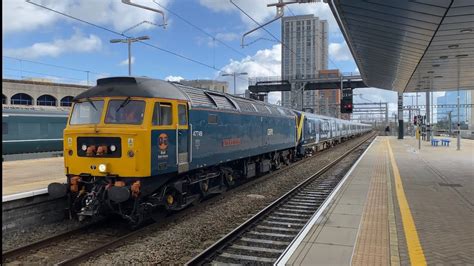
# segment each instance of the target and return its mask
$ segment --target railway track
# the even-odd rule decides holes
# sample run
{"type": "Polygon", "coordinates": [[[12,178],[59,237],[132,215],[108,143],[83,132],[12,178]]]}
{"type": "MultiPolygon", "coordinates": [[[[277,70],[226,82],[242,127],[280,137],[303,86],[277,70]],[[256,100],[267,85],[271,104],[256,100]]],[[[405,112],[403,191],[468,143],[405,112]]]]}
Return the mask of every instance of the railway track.
{"type": "MultiPolygon", "coordinates": [[[[124,228],[110,228],[110,224],[102,222],[90,224],[86,226],[66,232],[8,251],[2,254],[2,262],[15,262],[48,264],[63,265],[74,265],[79,263],[85,261],[92,256],[100,254],[131,241],[153,227],[159,226],[166,223],[179,218],[185,212],[181,212],[166,218],[158,223],[150,224],[134,231],[124,228]]],[[[312,158],[310,157],[301,160],[261,177],[239,185],[231,190],[243,190],[257,182],[263,182],[267,179],[282,172],[295,167],[312,158]]],[[[309,209],[300,208],[294,208],[300,210],[297,215],[287,216],[285,227],[290,222],[292,227],[288,227],[287,232],[296,232],[299,221],[291,221],[297,217],[311,217],[306,214],[309,209]]],[[[306,197],[299,200],[297,199],[293,202],[300,202],[302,206],[309,201],[306,197]]],[[[328,150],[324,150],[313,157],[323,156],[328,150]]],[[[277,219],[271,226],[282,226],[277,219]]],[[[205,201],[210,202],[218,199],[218,196],[205,201]]],[[[260,226],[259,229],[265,229],[265,227],[260,226]]],[[[330,192],[329,185],[328,186],[328,192],[330,192]]]]}
{"type": "Polygon", "coordinates": [[[27,245],[7,251],[2,254],[2,263],[10,263],[21,262],[27,264],[31,263],[38,264],[72,265],[84,260],[88,257],[106,250],[113,247],[114,244],[119,244],[135,235],[145,228],[134,231],[127,229],[122,226],[111,225],[111,222],[98,221],[85,226],[55,235],[27,245]]]}
{"type": "Polygon", "coordinates": [[[361,146],[374,138],[373,133],[370,136],[308,178],[299,185],[278,199],[237,228],[195,257],[186,263],[187,265],[238,264],[252,265],[257,264],[274,264],[291,242],[329,196],[333,190],[339,183],[342,178],[337,176],[320,177],[335,165],[361,146]]]}

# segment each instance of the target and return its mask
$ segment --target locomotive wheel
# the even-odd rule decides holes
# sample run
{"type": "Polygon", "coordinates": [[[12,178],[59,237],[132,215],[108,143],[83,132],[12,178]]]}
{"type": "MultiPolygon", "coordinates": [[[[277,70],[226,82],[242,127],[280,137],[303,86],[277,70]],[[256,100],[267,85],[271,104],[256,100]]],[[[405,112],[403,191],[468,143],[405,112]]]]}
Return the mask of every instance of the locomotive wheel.
{"type": "Polygon", "coordinates": [[[177,207],[179,203],[179,196],[178,192],[174,189],[172,188],[168,188],[165,194],[164,201],[166,209],[173,209],[177,207]]]}
{"type": "Polygon", "coordinates": [[[199,187],[200,185],[200,190],[203,197],[207,196],[209,191],[209,179],[207,179],[202,181],[201,180],[199,187]]]}
{"type": "Polygon", "coordinates": [[[226,186],[230,188],[231,187],[235,184],[235,181],[233,176],[231,175],[233,174],[228,173],[224,173],[224,178],[226,186]]]}
{"type": "Polygon", "coordinates": [[[274,170],[277,170],[281,168],[281,162],[279,156],[274,160],[273,166],[274,170]]]}

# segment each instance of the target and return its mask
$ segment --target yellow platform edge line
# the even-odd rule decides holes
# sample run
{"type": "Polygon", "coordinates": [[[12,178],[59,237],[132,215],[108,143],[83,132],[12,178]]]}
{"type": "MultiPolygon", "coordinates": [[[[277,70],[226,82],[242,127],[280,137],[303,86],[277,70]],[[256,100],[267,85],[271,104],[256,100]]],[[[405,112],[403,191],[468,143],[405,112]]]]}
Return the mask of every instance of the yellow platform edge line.
{"type": "Polygon", "coordinates": [[[402,219],[403,226],[406,239],[409,256],[411,265],[427,265],[422,246],[421,246],[417,231],[409,206],[403,187],[403,184],[401,178],[389,140],[385,140],[387,144],[393,171],[395,182],[396,193],[401,215],[402,219]]]}

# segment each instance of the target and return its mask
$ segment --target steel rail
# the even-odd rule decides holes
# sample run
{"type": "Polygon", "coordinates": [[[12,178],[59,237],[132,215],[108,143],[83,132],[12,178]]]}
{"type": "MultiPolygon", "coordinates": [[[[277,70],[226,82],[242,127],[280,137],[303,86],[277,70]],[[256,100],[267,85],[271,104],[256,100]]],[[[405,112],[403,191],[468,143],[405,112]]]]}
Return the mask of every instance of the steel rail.
{"type": "MultiPolygon", "coordinates": [[[[117,238],[99,246],[82,252],[75,256],[55,264],[56,265],[74,265],[87,260],[92,256],[100,254],[124,244],[127,240],[131,240],[147,230],[152,226],[155,226],[169,222],[170,219],[176,219],[175,214],[157,223],[152,223],[117,238]]],[[[37,250],[55,244],[59,241],[69,238],[73,235],[87,230],[100,223],[102,221],[98,221],[79,228],[46,238],[30,244],[17,248],[2,253],[2,262],[5,262],[6,258],[10,260],[28,252],[33,250],[37,250]]],[[[323,155],[330,151],[332,149],[325,149],[314,156],[305,158],[255,179],[250,180],[246,182],[241,183],[237,186],[232,188],[233,191],[239,191],[245,189],[250,185],[267,180],[269,178],[282,172],[293,168],[307,161],[323,155]]],[[[364,143],[371,137],[369,137],[351,149],[347,154],[364,143]]],[[[281,199],[295,190],[294,188],[279,199],[281,199]]],[[[318,173],[325,169],[329,169],[329,164],[322,169],[318,173]]],[[[260,212],[260,213],[268,209],[268,207],[260,212]]],[[[337,160],[342,160],[340,156],[337,160]]],[[[302,186],[301,182],[298,186],[302,186]]],[[[334,164],[335,160],[331,166],[334,164]]],[[[307,182],[308,180],[302,182],[307,182]]]]}
{"type": "MultiPolygon", "coordinates": [[[[202,252],[187,262],[186,265],[202,265],[211,263],[213,259],[223,252],[223,250],[239,239],[242,235],[250,231],[250,229],[255,227],[266,217],[275,210],[279,208],[281,204],[282,204],[290,198],[297,194],[300,190],[311,184],[316,179],[325,173],[331,168],[345,158],[362,145],[375,137],[375,134],[370,134],[370,136],[366,138],[358,144],[333,161],[329,163],[288,192],[276,200],[232,231],[226,235],[202,252]]],[[[324,205],[321,202],[320,206],[324,205]]]]}
{"type": "Polygon", "coordinates": [[[2,254],[2,264],[8,259],[10,260],[20,256],[29,252],[33,250],[37,250],[51,245],[57,242],[68,238],[72,235],[85,231],[92,227],[97,225],[101,221],[99,221],[75,229],[58,234],[23,246],[9,250],[3,253],[2,254]]]}
{"type": "MultiPolygon", "coordinates": [[[[150,228],[150,226],[155,226],[158,224],[154,223],[127,234],[114,240],[104,244],[98,247],[93,249],[87,250],[69,259],[60,262],[55,265],[75,265],[85,261],[92,256],[104,253],[109,250],[117,247],[121,245],[126,241],[138,236],[143,232],[150,228]]],[[[241,183],[231,189],[235,191],[239,191],[247,188],[247,185],[253,185],[257,182],[261,182],[266,180],[271,177],[293,168],[305,162],[314,158],[319,157],[325,154],[331,150],[326,148],[315,156],[304,158],[289,165],[281,168],[258,178],[241,183]]],[[[166,219],[159,223],[166,223],[168,219],[166,219]]],[[[173,219],[173,217],[169,217],[169,219],[173,219]]]]}

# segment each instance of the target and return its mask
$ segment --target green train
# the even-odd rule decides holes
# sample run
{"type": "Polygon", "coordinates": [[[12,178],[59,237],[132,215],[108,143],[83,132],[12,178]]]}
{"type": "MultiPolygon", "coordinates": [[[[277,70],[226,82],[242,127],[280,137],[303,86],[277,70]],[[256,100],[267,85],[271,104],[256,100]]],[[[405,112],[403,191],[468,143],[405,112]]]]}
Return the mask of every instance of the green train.
{"type": "Polygon", "coordinates": [[[7,155],[29,153],[47,152],[62,151],[63,147],[63,131],[66,126],[69,109],[65,108],[50,108],[18,106],[19,107],[7,106],[9,107],[2,106],[2,155],[7,155]]]}

